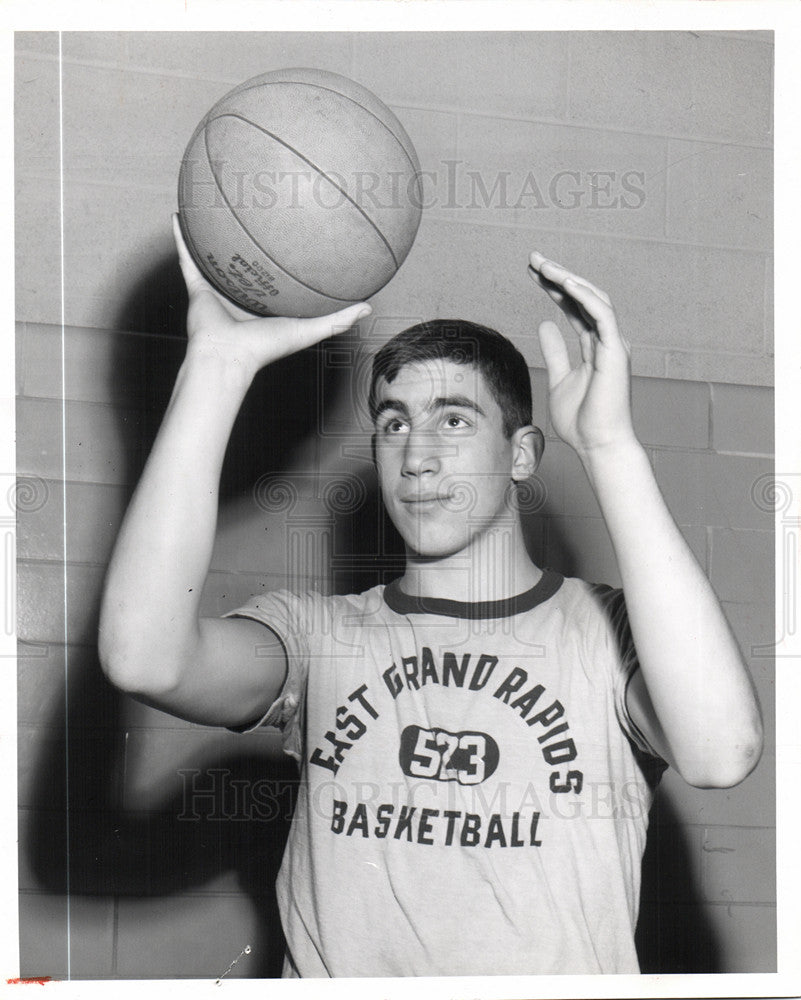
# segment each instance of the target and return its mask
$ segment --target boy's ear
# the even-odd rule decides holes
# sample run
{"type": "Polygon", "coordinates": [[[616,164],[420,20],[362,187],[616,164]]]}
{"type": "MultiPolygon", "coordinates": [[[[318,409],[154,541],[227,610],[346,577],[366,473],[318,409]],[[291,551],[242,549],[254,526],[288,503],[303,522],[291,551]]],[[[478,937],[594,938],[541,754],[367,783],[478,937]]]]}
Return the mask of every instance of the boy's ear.
{"type": "Polygon", "coordinates": [[[513,453],[512,479],[519,482],[524,481],[533,475],[539,465],[544,449],[544,437],[540,429],[532,425],[527,425],[516,430],[512,437],[513,453]]]}

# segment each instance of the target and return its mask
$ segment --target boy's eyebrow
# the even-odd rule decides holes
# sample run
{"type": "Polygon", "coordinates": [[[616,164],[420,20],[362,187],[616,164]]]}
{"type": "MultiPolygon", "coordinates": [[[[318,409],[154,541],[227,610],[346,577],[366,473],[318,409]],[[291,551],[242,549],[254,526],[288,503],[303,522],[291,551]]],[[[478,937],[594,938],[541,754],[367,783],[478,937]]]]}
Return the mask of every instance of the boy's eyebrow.
{"type": "MultiPolygon", "coordinates": [[[[450,407],[462,408],[471,410],[482,416],[486,415],[483,409],[473,400],[466,396],[456,394],[443,397],[438,397],[432,400],[427,410],[429,412],[450,407]]],[[[376,418],[388,410],[393,410],[405,416],[409,415],[408,407],[404,401],[390,398],[379,402],[376,409],[376,418]]]]}
{"type": "Polygon", "coordinates": [[[405,416],[408,416],[408,409],[406,405],[403,401],[394,399],[385,399],[377,404],[375,415],[376,418],[386,411],[391,410],[398,412],[405,416]]]}
{"type": "Polygon", "coordinates": [[[473,400],[469,397],[456,394],[445,397],[439,397],[434,400],[431,409],[433,410],[451,407],[462,408],[471,410],[483,416],[485,415],[484,410],[473,400]]]}

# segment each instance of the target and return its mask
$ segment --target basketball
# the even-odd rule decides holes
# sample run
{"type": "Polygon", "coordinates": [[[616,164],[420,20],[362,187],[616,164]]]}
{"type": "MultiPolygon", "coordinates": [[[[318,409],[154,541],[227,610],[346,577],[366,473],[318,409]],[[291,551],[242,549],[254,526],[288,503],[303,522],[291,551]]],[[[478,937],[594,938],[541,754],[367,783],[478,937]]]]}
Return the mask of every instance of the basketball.
{"type": "Polygon", "coordinates": [[[200,269],[215,288],[243,308],[260,315],[315,316],[329,313],[373,295],[393,277],[410,251],[423,211],[419,161],[411,140],[393,112],[366,88],[339,74],[313,69],[286,69],[258,75],[227,93],[201,120],[186,148],[179,175],[178,200],[182,234],[200,269]]]}

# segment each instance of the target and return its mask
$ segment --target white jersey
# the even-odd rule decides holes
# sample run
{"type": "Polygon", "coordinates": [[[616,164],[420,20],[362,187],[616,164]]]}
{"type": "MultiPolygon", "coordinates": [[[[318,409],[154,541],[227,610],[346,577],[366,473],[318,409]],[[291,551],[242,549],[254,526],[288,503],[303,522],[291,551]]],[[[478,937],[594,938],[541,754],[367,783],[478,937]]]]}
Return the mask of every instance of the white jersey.
{"type": "Polygon", "coordinates": [[[281,638],[290,664],[283,691],[260,723],[282,726],[286,750],[301,763],[300,792],[276,889],[288,948],[285,976],[403,976],[638,972],[634,939],[649,806],[664,763],[654,755],[627,715],[624,690],[637,665],[621,593],[546,571],[533,589],[507,601],[476,604],[407,597],[396,584],[345,597],[278,592],[258,597],[232,614],[262,621],[281,638]]]}

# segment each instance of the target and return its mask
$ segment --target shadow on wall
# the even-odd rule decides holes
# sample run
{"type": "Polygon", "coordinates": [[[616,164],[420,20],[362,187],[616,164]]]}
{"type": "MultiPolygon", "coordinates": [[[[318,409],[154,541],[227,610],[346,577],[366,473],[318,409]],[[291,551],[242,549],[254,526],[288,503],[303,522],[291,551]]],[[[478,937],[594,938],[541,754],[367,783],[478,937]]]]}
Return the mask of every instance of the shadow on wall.
{"type": "MultiPolygon", "coordinates": [[[[32,815],[38,819],[20,848],[41,889],[74,895],[144,898],[179,894],[202,887],[224,873],[236,872],[241,890],[252,900],[260,943],[247,967],[254,977],[280,976],[284,948],[273,888],[287,833],[298,773],[292,761],[269,752],[229,755],[214,761],[214,766],[228,773],[227,791],[270,781],[281,789],[278,814],[269,821],[257,818],[221,823],[219,815],[230,816],[237,806],[231,802],[207,803],[196,820],[185,816],[186,804],[179,798],[151,801],[146,812],[123,809],[124,753],[123,697],[104,680],[94,648],[73,647],[70,662],[68,732],[64,733],[65,701],[55,708],[48,727],[61,736],[44,742],[37,765],[32,815]]],[[[127,480],[135,481],[157,431],[183,352],[175,346],[183,337],[187,299],[176,257],[161,260],[135,287],[119,312],[117,330],[150,333],[135,364],[114,364],[120,400],[132,401],[140,416],[142,447],[122,458],[127,480]]],[[[248,493],[261,474],[285,472],[294,453],[313,434],[317,417],[309,395],[297,392],[297,385],[314,385],[317,378],[316,352],[312,349],[275,364],[256,379],[239,415],[226,456],[221,485],[222,503],[248,493]],[[259,434],[266,415],[271,423],[269,437],[259,434]]],[[[210,954],[211,969],[197,969],[197,975],[219,975],[218,956],[210,954]]],[[[175,760],[175,769],[192,768],[193,760],[175,760]]],[[[325,399],[335,399],[337,386],[326,385],[325,399]]],[[[141,977],[147,977],[147,955],[142,955],[141,977]]],[[[23,973],[34,975],[42,971],[26,968],[22,952],[23,973]]],[[[325,377],[335,381],[338,373],[328,370],[325,377]]]]}
{"type": "MultiPolygon", "coordinates": [[[[169,896],[199,889],[224,874],[235,871],[240,889],[252,902],[258,942],[248,966],[255,978],[280,976],[284,945],[273,888],[288,830],[289,808],[268,822],[254,818],[229,820],[237,808],[230,796],[235,787],[252,787],[257,780],[282,790],[277,800],[288,805],[297,783],[297,771],[291,760],[256,754],[227,755],[212,764],[227,773],[229,780],[212,802],[206,796],[193,807],[194,819],[181,797],[151,803],[147,812],[125,810],[121,804],[124,735],[121,714],[124,700],[103,679],[94,651],[86,649],[80,662],[71,662],[69,735],[49,744],[39,763],[34,814],[39,822],[21,847],[40,886],[49,892],[66,894],[68,879],[70,895],[143,898],[169,896]],[[89,728],[85,718],[103,719],[104,729],[89,728]],[[69,749],[66,779],[64,763],[69,749]]],[[[213,978],[225,970],[210,945],[209,968],[198,969],[193,975],[213,978]]],[[[150,978],[148,954],[142,954],[137,978],[150,978]]],[[[21,955],[22,975],[41,975],[43,970],[27,968],[24,950],[21,955]]],[[[54,713],[53,727],[63,722],[63,706],[54,713]]],[[[194,766],[191,760],[175,760],[175,769],[194,766]]],[[[53,941],[53,952],[60,953],[62,941],[53,941]]],[[[21,927],[21,939],[32,930],[21,927]]],[[[202,764],[208,772],[208,758],[202,764]]]]}
{"type": "MultiPolygon", "coordinates": [[[[41,888],[51,892],[76,895],[143,898],[179,894],[202,887],[223,873],[236,872],[241,891],[252,900],[260,943],[248,973],[262,979],[280,975],[283,945],[273,887],[288,829],[288,809],[269,821],[221,822],[208,813],[193,821],[184,818],[185,803],[176,797],[153,802],[146,813],[123,809],[124,729],[122,718],[124,699],[103,679],[94,649],[83,648],[81,658],[70,663],[68,784],[65,779],[66,734],[43,745],[36,776],[35,825],[21,849],[41,888]],[[64,869],[69,835],[69,873],[64,869]]],[[[236,424],[223,471],[222,504],[248,493],[264,472],[284,473],[315,432],[317,418],[312,394],[297,392],[298,385],[319,385],[318,353],[312,349],[272,366],[256,380],[236,424]],[[258,432],[268,418],[270,435],[258,432]]],[[[644,972],[716,972],[717,953],[691,880],[687,852],[669,802],[658,802],[659,820],[646,852],[642,914],[637,938],[644,972]],[[682,919],[667,925],[660,915],[659,900],[674,897],[676,884],[683,886],[682,919]]],[[[154,333],[135,369],[118,367],[120,398],[136,398],[145,414],[142,455],[128,457],[133,479],[152,441],[179,363],[166,338],[183,338],[186,295],[175,258],[159,263],[134,289],[119,313],[118,329],[154,333]]],[[[382,511],[374,474],[364,469],[367,498],[361,508],[333,518],[335,591],[359,591],[398,575],[404,563],[400,541],[382,511]]],[[[298,777],[293,762],[265,754],[231,754],[213,763],[230,773],[230,789],[239,781],[272,780],[285,790],[294,788],[298,777]]],[[[548,515],[547,505],[524,515],[532,558],[541,563],[544,547],[537,521],[548,515]]],[[[567,539],[558,539],[560,558],[554,568],[570,574],[579,562],[567,539]]],[[[334,400],[343,389],[342,370],[327,368],[324,377],[330,381],[320,399],[334,400]]],[[[63,730],[64,702],[49,721],[54,731],[63,730]]],[[[194,767],[192,759],[175,761],[176,769],[194,767]]],[[[36,975],[40,970],[26,968],[22,954],[23,975],[36,975]]],[[[147,977],[147,956],[143,956],[140,976],[147,977]]],[[[198,976],[219,974],[216,969],[196,971],[198,976]]]]}

